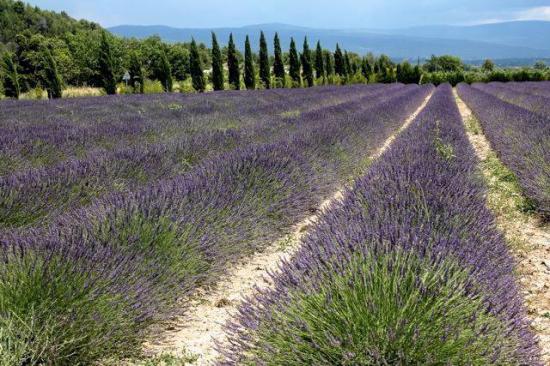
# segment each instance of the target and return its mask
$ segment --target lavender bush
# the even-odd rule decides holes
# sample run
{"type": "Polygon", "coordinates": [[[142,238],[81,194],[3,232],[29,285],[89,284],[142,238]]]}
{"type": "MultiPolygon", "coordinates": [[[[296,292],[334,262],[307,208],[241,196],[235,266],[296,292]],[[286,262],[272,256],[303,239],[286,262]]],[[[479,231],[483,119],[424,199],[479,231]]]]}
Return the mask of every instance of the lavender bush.
{"type": "Polygon", "coordinates": [[[540,365],[539,353],[527,320],[513,272],[514,263],[488,209],[484,205],[485,190],[476,168],[477,160],[467,138],[449,84],[438,88],[427,106],[409,127],[344,197],[343,201],[329,210],[303,242],[297,254],[281,265],[281,272],[273,275],[274,288],[262,290],[242,304],[238,313],[226,328],[230,344],[219,346],[225,358],[219,364],[268,365],[295,365],[454,364],[507,364],[540,365]]]}
{"type": "Polygon", "coordinates": [[[141,146],[134,146],[108,152],[98,152],[83,160],[71,160],[49,168],[38,168],[16,173],[0,178],[0,227],[9,228],[34,225],[53,218],[69,208],[86,204],[98,197],[114,191],[129,191],[162,178],[166,179],[181,174],[197,165],[203,159],[220,154],[240,146],[277,140],[286,136],[306,124],[314,122],[318,124],[337,114],[344,114],[348,111],[360,112],[392,98],[410,89],[401,85],[394,85],[384,89],[384,94],[372,87],[354,97],[350,96],[345,97],[346,102],[339,102],[333,105],[313,109],[308,107],[309,111],[291,116],[283,116],[272,113],[258,119],[256,125],[251,127],[222,131],[197,133],[177,138],[165,143],[141,146]]]}
{"type": "Polygon", "coordinates": [[[480,84],[477,83],[472,85],[475,88],[484,91],[512,104],[514,104],[529,110],[546,118],[550,118],[550,97],[535,95],[518,90],[505,85],[505,83],[498,83],[480,84]]]}
{"type": "Polygon", "coordinates": [[[0,320],[8,331],[0,335],[0,360],[16,359],[18,363],[33,364],[49,363],[66,364],[90,363],[107,354],[129,355],[140,350],[138,345],[150,323],[169,316],[177,299],[191,293],[198,285],[216,281],[228,266],[243,256],[262,249],[288,232],[297,221],[304,218],[335,188],[353,174],[357,164],[364,161],[418,106],[431,90],[430,86],[396,86],[390,86],[385,97],[360,98],[343,106],[331,106],[329,111],[313,110],[301,112],[298,118],[284,117],[291,132],[271,142],[244,146],[204,160],[185,174],[156,181],[136,190],[109,194],[84,207],[68,211],[53,219],[47,226],[14,231],[8,230],[0,234],[5,270],[0,271],[0,298],[9,300],[0,302],[0,320]],[[15,283],[28,283],[24,291],[18,291],[15,283]]]}
{"type": "Polygon", "coordinates": [[[550,124],[548,118],[534,113],[515,105],[505,102],[494,96],[483,91],[461,84],[458,88],[459,95],[466,102],[480,122],[484,133],[501,160],[516,176],[526,196],[532,201],[532,205],[540,212],[542,216],[548,218],[550,214],[550,124]]]}

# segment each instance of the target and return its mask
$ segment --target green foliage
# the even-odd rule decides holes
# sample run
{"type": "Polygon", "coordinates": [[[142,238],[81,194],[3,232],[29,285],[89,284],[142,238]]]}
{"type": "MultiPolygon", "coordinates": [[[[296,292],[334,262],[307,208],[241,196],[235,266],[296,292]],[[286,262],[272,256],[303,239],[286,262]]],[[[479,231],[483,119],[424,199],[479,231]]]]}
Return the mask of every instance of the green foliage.
{"type": "Polygon", "coordinates": [[[482,69],[482,70],[486,72],[490,72],[494,71],[495,65],[493,61],[489,59],[487,59],[483,62],[482,69]]]}
{"type": "Polygon", "coordinates": [[[292,87],[301,87],[300,66],[300,60],[298,56],[298,52],[297,51],[295,42],[293,38],[291,38],[289,54],[289,74],[292,80],[292,87]]]}
{"type": "Polygon", "coordinates": [[[276,79],[277,84],[281,87],[285,87],[285,71],[282,53],[279,37],[277,33],[275,33],[274,40],[274,55],[273,72],[276,79]]]}
{"type": "Polygon", "coordinates": [[[403,83],[407,84],[412,83],[419,84],[421,76],[421,70],[419,66],[413,67],[407,60],[402,63],[397,65],[396,71],[396,75],[397,81],[403,83]]]}
{"type": "Polygon", "coordinates": [[[464,65],[462,61],[458,57],[449,55],[437,56],[433,55],[424,65],[424,69],[428,72],[459,72],[464,70],[464,65]]]}
{"type": "Polygon", "coordinates": [[[200,56],[197,45],[194,39],[192,39],[190,51],[190,61],[191,75],[193,87],[196,91],[200,92],[204,92],[206,87],[202,64],[200,56]]]}
{"type": "Polygon", "coordinates": [[[160,52],[160,66],[157,74],[165,92],[171,92],[173,88],[173,82],[171,66],[166,53],[163,49],[160,52]]]}
{"type": "Polygon", "coordinates": [[[334,69],[335,73],[341,77],[345,77],[347,76],[345,64],[345,60],[342,52],[338,44],[337,43],[336,48],[336,49],[334,53],[334,69]]]}
{"type": "Polygon", "coordinates": [[[259,70],[260,78],[263,84],[264,88],[269,89],[271,85],[271,77],[270,72],[269,57],[266,39],[263,30],[260,35],[259,61],[259,70]]]}
{"type": "Polygon", "coordinates": [[[212,82],[214,90],[224,90],[223,62],[221,53],[216,36],[214,32],[212,32],[212,82]]]}
{"type": "Polygon", "coordinates": [[[107,286],[98,278],[90,278],[88,273],[80,273],[72,264],[63,262],[61,258],[53,257],[45,261],[33,253],[22,254],[15,257],[15,252],[8,265],[3,264],[0,270],[0,311],[0,361],[2,365],[10,366],[29,365],[66,365],[89,364],[106,354],[117,354],[120,348],[135,354],[141,341],[140,334],[131,321],[132,314],[127,311],[132,307],[116,294],[95,294],[89,283],[95,281],[95,286],[107,286]]]}
{"type": "Polygon", "coordinates": [[[308,44],[307,37],[304,37],[303,50],[301,57],[302,71],[302,75],[307,87],[312,87],[314,84],[314,80],[312,60],[312,55],[308,44]]]}
{"type": "Polygon", "coordinates": [[[487,350],[497,345],[505,356],[514,351],[514,340],[504,334],[505,326],[486,309],[482,299],[468,294],[472,286],[468,273],[450,258],[433,261],[403,250],[395,250],[385,253],[367,254],[352,258],[342,275],[327,274],[319,287],[308,287],[306,291],[296,291],[289,294],[289,303],[275,309],[268,324],[277,326],[261,327],[250,336],[255,344],[242,363],[246,365],[262,364],[271,365],[470,365],[499,364],[501,360],[490,360],[487,350]],[[491,336],[485,337],[476,336],[481,329],[491,336]]]}
{"type": "Polygon", "coordinates": [[[19,98],[20,92],[19,77],[16,63],[14,62],[14,58],[13,54],[7,52],[3,54],[2,59],[3,88],[5,96],[9,98],[19,98]]]}
{"type": "Polygon", "coordinates": [[[52,54],[48,48],[45,48],[43,52],[44,52],[44,67],[46,82],[46,87],[48,94],[50,98],[57,99],[62,97],[63,83],[60,76],[58,72],[57,64],[52,54]]]}
{"type": "Polygon", "coordinates": [[[316,46],[315,57],[315,63],[314,65],[317,79],[320,79],[325,77],[325,67],[324,62],[323,51],[321,46],[320,41],[318,41],[316,46]]]}
{"type": "Polygon", "coordinates": [[[185,44],[179,43],[172,44],[168,45],[167,55],[172,69],[172,74],[176,80],[186,80],[190,73],[190,57],[189,50],[185,44]]]}
{"type": "Polygon", "coordinates": [[[116,80],[114,72],[114,66],[112,49],[110,40],[107,32],[103,32],[101,37],[101,41],[99,57],[99,73],[102,79],[102,85],[105,90],[107,94],[116,94],[116,80]]]}
{"type": "Polygon", "coordinates": [[[131,54],[129,68],[128,73],[129,71],[130,79],[129,84],[133,89],[134,93],[138,93],[142,94],[146,91],[144,90],[145,86],[145,79],[143,67],[141,59],[137,52],[133,51],[131,54]]]}
{"type": "Polygon", "coordinates": [[[334,75],[334,66],[333,57],[331,52],[327,50],[323,50],[323,54],[324,64],[325,70],[327,77],[334,75]]]}
{"type": "Polygon", "coordinates": [[[228,46],[227,57],[228,68],[229,74],[229,82],[233,88],[233,89],[238,90],[240,89],[240,76],[239,61],[237,57],[237,53],[235,45],[232,34],[230,34],[228,46]]]}
{"type": "Polygon", "coordinates": [[[256,79],[254,63],[250,42],[248,35],[247,34],[245,42],[245,54],[244,77],[244,82],[247,89],[255,89],[256,83],[256,79]]]}

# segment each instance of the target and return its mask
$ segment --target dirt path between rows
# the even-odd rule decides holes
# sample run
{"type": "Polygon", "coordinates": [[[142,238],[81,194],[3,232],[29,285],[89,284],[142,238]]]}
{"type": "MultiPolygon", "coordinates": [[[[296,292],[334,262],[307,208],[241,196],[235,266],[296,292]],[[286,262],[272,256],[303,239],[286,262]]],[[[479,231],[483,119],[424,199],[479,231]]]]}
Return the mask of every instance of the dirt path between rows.
{"type": "Polygon", "coordinates": [[[518,263],[517,271],[529,317],[531,319],[533,328],[538,337],[544,363],[550,366],[550,225],[542,223],[535,215],[523,212],[518,208],[516,203],[520,194],[517,188],[496,175],[493,168],[497,159],[488,142],[482,133],[478,122],[472,112],[454,91],[459,109],[466,127],[469,139],[481,161],[482,172],[489,188],[488,192],[487,203],[495,214],[498,228],[503,232],[518,263]]]}
{"type": "MultiPolygon", "coordinates": [[[[196,360],[192,365],[209,365],[219,356],[214,347],[216,341],[223,344],[225,337],[223,330],[224,325],[235,311],[243,298],[253,294],[256,286],[262,288],[270,286],[267,274],[277,270],[282,258],[289,258],[299,246],[301,239],[324,211],[330,206],[342,199],[345,188],[341,188],[322,204],[316,215],[312,215],[296,225],[291,235],[278,241],[262,252],[245,259],[234,268],[228,271],[226,278],[217,283],[216,288],[204,289],[199,289],[194,297],[188,301],[188,307],[185,315],[174,320],[172,324],[168,324],[164,330],[153,339],[146,342],[144,346],[146,354],[151,355],[168,354],[181,355],[183,351],[195,356],[196,360]]],[[[410,116],[396,133],[387,139],[384,143],[371,158],[376,159],[389,147],[399,133],[406,129],[430,99],[431,95],[426,98],[418,109],[410,116]]]]}

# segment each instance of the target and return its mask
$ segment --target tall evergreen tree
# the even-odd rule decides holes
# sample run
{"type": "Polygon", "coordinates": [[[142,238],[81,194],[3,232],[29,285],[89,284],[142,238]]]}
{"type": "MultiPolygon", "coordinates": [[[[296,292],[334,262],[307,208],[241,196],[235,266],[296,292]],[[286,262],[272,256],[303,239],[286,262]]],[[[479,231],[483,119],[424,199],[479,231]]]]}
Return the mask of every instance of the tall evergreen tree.
{"type": "Polygon", "coordinates": [[[259,61],[259,70],[260,78],[263,84],[264,88],[269,89],[270,85],[271,78],[270,73],[269,56],[267,47],[267,43],[263,32],[262,30],[260,37],[259,61]]]}
{"type": "Polygon", "coordinates": [[[342,77],[346,76],[345,69],[345,62],[344,57],[341,50],[338,43],[337,43],[336,48],[334,55],[334,69],[336,74],[342,77]]]}
{"type": "Polygon", "coordinates": [[[228,54],[227,59],[229,75],[229,82],[235,90],[240,90],[240,74],[239,61],[237,55],[236,49],[232,34],[230,34],[228,46],[228,54]]]}
{"type": "Polygon", "coordinates": [[[244,82],[247,89],[255,89],[256,81],[255,70],[253,56],[250,43],[249,37],[247,34],[245,42],[245,51],[244,82]]]}
{"type": "Polygon", "coordinates": [[[273,71],[275,76],[282,87],[286,86],[285,85],[285,71],[284,64],[281,47],[279,38],[277,33],[275,33],[274,42],[274,58],[273,71]]]}
{"type": "Polygon", "coordinates": [[[53,99],[57,99],[62,97],[62,88],[63,90],[62,81],[60,75],[58,71],[57,64],[51,52],[48,48],[44,48],[43,54],[44,60],[44,74],[47,87],[46,88],[48,92],[48,96],[53,99]]]}
{"type": "Polygon", "coordinates": [[[212,81],[214,90],[224,90],[223,62],[221,53],[217,39],[216,34],[212,31],[212,81]]]}
{"type": "Polygon", "coordinates": [[[206,85],[203,70],[202,63],[197,45],[193,37],[190,47],[190,69],[192,80],[192,84],[194,89],[199,92],[204,92],[206,85]]]}
{"type": "Polygon", "coordinates": [[[325,68],[324,66],[323,51],[319,40],[317,43],[315,54],[315,65],[316,77],[317,79],[322,78],[324,78],[325,74],[325,68]]]}
{"type": "Polygon", "coordinates": [[[144,88],[145,78],[144,74],[143,65],[140,57],[137,52],[138,51],[133,51],[130,56],[129,72],[130,78],[130,85],[133,89],[134,93],[138,93],[144,94],[144,88]]]}
{"type": "Polygon", "coordinates": [[[347,51],[345,51],[344,55],[345,75],[347,76],[353,74],[354,71],[352,66],[351,63],[349,55],[347,51]]]}
{"type": "Polygon", "coordinates": [[[160,52],[160,64],[159,77],[162,84],[165,92],[172,92],[173,88],[173,84],[172,69],[166,53],[163,49],[160,52]]]}
{"type": "Polygon", "coordinates": [[[365,78],[368,81],[370,77],[373,73],[374,72],[373,67],[368,57],[363,57],[361,67],[361,72],[362,74],[365,78]]]}
{"type": "Polygon", "coordinates": [[[7,52],[3,54],[2,65],[3,73],[3,79],[4,93],[6,97],[19,99],[20,91],[19,77],[17,69],[17,65],[14,61],[14,54],[7,52]]]}
{"type": "Polygon", "coordinates": [[[334,68],[333,57],[331,52],[327,50],[323,50],[324,60],[324,64],[326,75],[329,76],[334,75],[334,68]]]}
{"type": "Polygon", "coordinates": [[[116,79],[114,69],[114,60],[111,43],[107,35],[107,31],[103,31],[101,36],[101,40],[99,52],[99,74],[100,74],[103,86],[103,87],[108,95],[116,94],[117,85],[116,87],[116,79]]]}
{"type": "Polygon", "coordinates": [[[303,46],[303,51],[301,56],[303,77],[304,81],[306,82],[308,87],[312,87],[314,85],[314,81],[312,59],[311,51],[310,51],[307,39],[305,36],[303,46]]]}
{"type": "Polygon", "coordinates": [[[297,51],[295,42],[293,38],[291,38],[289,54],[289,74],[293,81],[293,87],[301,87],[300,66],[300,62],[297,51]]]}

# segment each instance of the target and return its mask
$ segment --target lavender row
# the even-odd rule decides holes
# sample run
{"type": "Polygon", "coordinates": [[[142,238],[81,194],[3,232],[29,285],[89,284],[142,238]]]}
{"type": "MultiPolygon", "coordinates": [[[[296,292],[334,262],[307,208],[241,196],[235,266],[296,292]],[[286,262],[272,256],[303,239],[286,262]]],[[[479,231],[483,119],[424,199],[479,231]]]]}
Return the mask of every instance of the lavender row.
{"type": "Polygon", "coordinates": [[[259,291],[241,305],[237,314],[227,326],[228,344],[219,346],[224,357],[220,365],[272,365],[335,364],[358,365],[389,364],[540,364],[537,346],[528,324],[513,274],[514,264],[501,235],[495,228],[493,216],[485,206],[485,188],[478,178],[476,168],[477,160],[467,138],[449,84],[439,87],[424,110],[336,206],[325,213],[294,256],[282,264],[279,273],[272,275],[273,288],[259,291]]]}
{"type": "Polygon", "coordinates": [[[512,82],[504,83],[503,86],[513,90],[534,95],[537,95],[545,97],[550,97],[550,82],[546,81],[541,81],[539,82],[512,82]]]}
{"type": "Polygon", "coordinates": [[[187,97],[175,94],[162,98],[158,96],[132,96],[125,98],[118,96],[104,97],[99,100],[36,101],[5,107],[0,111],[0,174],[32,166],[52,165],[57,162],[76,157],[81,158],[91,151],[112,149],[129,145],[160,141],[180,135],[187,135],[200,131],[252,126],[256,124],[256,118],[263,115],[278,114],[286,111],[307,110],[316,104],[336,100],[343,100],[365,92],[371,92],[382,88],[379,84],[360,88],[356,86],[342,90],[324,88],[306,93],[293,91],[270,91],[256,92],[245,98],[242,93],[214,93],[201,99],[195,96],[187,97]]]}
{"type": "Polygon", "coordinates": [[[162,178],[166,179],[185,172],[205,159],[241,146],[258,143],[272,142],[295,131],[303,125],[309,123],[319,123],[335,114],[343,114],[347,111],[359,112],[405,92],[411,88],[400,85],[385,87],[383,93],[375,92],[360,94],[356,98],[346,102],[316,109],[292,117],[264,116],[254,128],[216,132],[197,133],[187,138],[183,137],[170,142],[156,145],[132,147],[105,153],[96,153],[86,160],[68,161],[52,168],[43,168],[10,175],[0,179],[0,228],[21,227],[42,222],[46,218],[51,219],[69,208],[87,204],[96,198],[114,191],[133,190],[162,178]]]}
{"type": "Polygon", "coordinates": [[[458,90],[460,97],[466,102],[480,122],[484,132],[491,145],[505,165],[509,167],[516,176],[526,196],[531,199],[536,209],[544,216],[550,216],[550,124],[548,118],[501,100],[493,95],[460,83],[458,90]]]}
{"type": "Polygon", "coordinates": [[[506,87],[504,83],[499,83],[481,84],[478,83],[471,85],[475,88],[493,95],[509,103],[517,105],[530,111],[545,117],[550,118],[550,97],[535,95],[527,93],[507,87],[506,87]]]}
{"type": "MultiPolygon", "coordinates": [[[[382,143],[426,97],[432,87],[416,87],[363,113],[339,113],[320,122],[310,121],[294,134],[276,143],[239,149],[205,162],[196,170],[170,180],[161,181],[141,191],[114,195],[99,201],[86,208],[63,215],[47,229],[33,229],[21,234],[4,234],[2,238],[4,271],[0,270],[0,296],[11,301],[0,303],[1,321],[6,322],[11,318],[3,316],[12,312],[27,325],[29,309],[47,309],[38,327],[58,330],[60,334],[73,333],[78,342],[72,343],[53,338],[47,349],[50,353],[41,353],[46,362],[87,363],[101,355],[97,352],[127,354],[130,349],[135,351],[148,324],[168,314],[176,297],[190,293],[199,284],[215,281],[228,265],[243,256],[261,249],[289,231],[294,223],[306,217],[332,190],[353,172],[354,162],[362,161],[382,143]],[[32,301],[23,302],[21,292],[1,286],[17,276],[27,278],[39,278],[24,290],[32,295],[32,301]],[[5,304],[29,304],[22,308],[5,304]],[[78,311],[82,303],[89,307],[84,311],[78,311]],[[67,286],[53,291],[50,286],[67,286]],[[63,302],[55,297],[63,292],[63,302]]],[[[20,348],[28,347],[27,340],[39,337],[32,328],[16,327],[22,334],[13,338],[21,341],[20,348]]]]}

